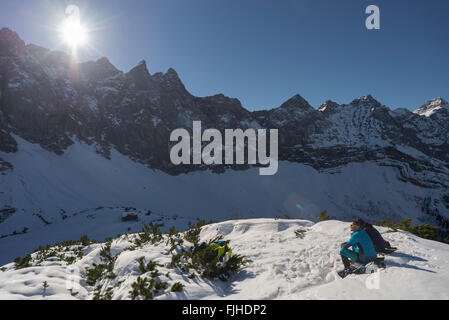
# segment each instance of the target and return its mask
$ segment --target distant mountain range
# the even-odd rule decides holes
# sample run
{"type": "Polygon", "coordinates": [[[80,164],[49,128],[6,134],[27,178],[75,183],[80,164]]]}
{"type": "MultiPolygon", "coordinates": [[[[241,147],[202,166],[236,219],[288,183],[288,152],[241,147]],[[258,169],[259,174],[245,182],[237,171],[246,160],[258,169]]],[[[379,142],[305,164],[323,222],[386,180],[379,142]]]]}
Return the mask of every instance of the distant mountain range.
{"type": "MultiPolygon", "coordinates": [[[[249,112],[237,100],[220,94],[208,97],[195,97],[188,92],[175,71],[171,68],[165,73],[150,74],[146,62],[142,61],[127,73],[118,70],[105,57],[93,62],[77,63],[67,54],[46,49],[32,44],[26,45],[14,31],[4,28],[0,32],[0,168],[2,183],[0,197],[4,210],[15,208],[49,210],[31,192],[19,202],[17,194],[22,193],[11,187],[12,176],[23,170],[16,162],[21,151],[19,140],[37,145],[51,154],[62,157],[76,144],[88,145],[107,161],[115,151],[143,167],[163,172],[174,179],[181,174],[207,171],[229,174],[235,170],[251,170],[250,166],[174,166],[169,159],[170,144],[169,137],[172,130],[179,128],[191,129],[193,120],[201,120],[203,128],[279,129],[279,159],[291,170],[314,170],[314,177],[326,177],[318,184],[313,181],[297,181],[310,186],[310,192],[329,199],[334,191],[323,185],[331,176],[361,165],[355,174],[367,180],[357,185],[345,178],[340,184],[346,195],[334,200],[334,211],[340,211],[344,217],[359,215],[375,218],[396,217],[407,217],[410,206],[414,208],[413,218],[419,218],[449,228],[449,104],[442,98],[433,99],[414,112],[404,109],[391,110],[368,95],[342,105],[328,100],[316,110],[298,94],[275,109],[249,112]],[[387,190],[394,180],[398,201],[389,200],[382,203],[381,197],[370,205],[360,206],[369,202],[369,195],[387,190]],[[373,176],[379,177],[383,174],[382,181],[374,183],[373,176]],[[302,169],[292,169],[293,162],[302,169]],[[361,187],[365,196],[360,197],[361,187]]],[[[47,176],[24,181],[36,184],[52,175],[51,170],[42,174],[47,176]]],[[[260,201],[270,201],[263,193],[250,195],[260,201]]],[[[2,223],[12,215],[0,212],[0,234],[2,223]]],[[[305,197],[317,207],[332,210],[309,197],[305,197]]],[[[59,189],[51,191],[54,198],[63,197],[59,189]]],[[[242,204],[249,196],[244,193],[240,200],[242,204]]],[[[189,203],[185,203],[184,211],[191,211],[189,203]]],[[[252,180],[253,186],[266,180],[252,180]]],[[[79,207],[83,206],[83,200],[78,198],[79,207]]],[[[33,158],[29,157],[29,165],[33,166],[33,158]]],[[[297,187],[291,182],[291,192],[297,187]]],[[[21,166],[25,163],[21,155],[21,166]]],[[[276,203],[280,209],[283,203],[276,203]]]]}

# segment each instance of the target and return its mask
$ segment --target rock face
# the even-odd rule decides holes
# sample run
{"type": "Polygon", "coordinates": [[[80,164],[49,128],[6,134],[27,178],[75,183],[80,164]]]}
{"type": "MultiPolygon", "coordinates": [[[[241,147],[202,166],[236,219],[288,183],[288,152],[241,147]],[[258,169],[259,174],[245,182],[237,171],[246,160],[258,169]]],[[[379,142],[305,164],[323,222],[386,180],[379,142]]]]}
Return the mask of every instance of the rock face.
{"type": "MultiPolygon", "coordinates": [[[[193,120],[201,120],[204,128],[279,129],[279,159],[306,164],[318,170],[334,169],[352,162],[374,161],[380,165],[399,168],[400,179],[425,188],[437,190],[441,197],[433,200],[440,209],[449,210],[449,203],[443,199],[449,199],[449,104],[440,98],[430,101],[414,112],[403,109],[391,110],[369,95],[341,105],[328,100],[316,110],[298,94],[275,109],[251,112],[242,107],[240,101],[221,95],[200,98],[192,95],[187,91],[175,70],[170,69],[165,73],[150,74],[146,62],[142,61],[127,73],[117,70],[105,57],[93,62],[77,63],[68,55],[32,45],[26,45],[15,32],[5,28],[0,31],[0,151],[10,153],[18,151],[13,134],[61,156],[77,140],[96,146],[97,152],[108,158],[112,148],[138,162],[173,175],[189,171],[211,169],[218,172],[224,168],[200,166],[174,166],[169,159],[170,144],[169,137],[172,130],[179,128],[191,129],[193,120]]],[[[0,171],[13,170],[13,165],[0,159],[0,171]]]]}

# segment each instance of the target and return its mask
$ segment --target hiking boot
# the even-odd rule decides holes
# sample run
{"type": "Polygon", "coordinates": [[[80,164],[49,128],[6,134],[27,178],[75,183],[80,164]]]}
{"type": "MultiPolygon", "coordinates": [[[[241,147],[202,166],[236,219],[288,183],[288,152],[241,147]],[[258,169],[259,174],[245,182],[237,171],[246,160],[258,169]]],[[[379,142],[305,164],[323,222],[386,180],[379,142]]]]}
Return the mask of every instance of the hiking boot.
{"type": "Polygon", "coordinates": [[[337,272],[337,273],[341,278],[345,278],[347,276],[352,273],[352,272],[351,268],[346,268],[342,270],[337,272]]]}

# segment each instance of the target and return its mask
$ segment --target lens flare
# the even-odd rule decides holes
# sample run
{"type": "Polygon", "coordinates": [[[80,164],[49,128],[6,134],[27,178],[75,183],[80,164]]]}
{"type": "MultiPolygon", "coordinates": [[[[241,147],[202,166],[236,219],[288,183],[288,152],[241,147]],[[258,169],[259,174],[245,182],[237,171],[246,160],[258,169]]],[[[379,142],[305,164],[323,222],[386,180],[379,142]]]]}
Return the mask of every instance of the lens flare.
{"type": "Polygon", "coordinates": [[[75,56],[77,51],[78,46],[87,44],[87,29],[81,24],[80,13],[80,9],[75,5],[69,5],[66,9],[66,19],[61,26],[60,30],[62,41],[68,45],[72,48],[72,52],[75,56]]]}
{"type": "Polygon", "coordinates": [[[87,38],[87,33],[85,28],[80,24],[76,22],[68,20],[64,23],[61,31],[64,42],[71,46],[75,48],[81,45],[82,45],[86,44],[87,38]]]}

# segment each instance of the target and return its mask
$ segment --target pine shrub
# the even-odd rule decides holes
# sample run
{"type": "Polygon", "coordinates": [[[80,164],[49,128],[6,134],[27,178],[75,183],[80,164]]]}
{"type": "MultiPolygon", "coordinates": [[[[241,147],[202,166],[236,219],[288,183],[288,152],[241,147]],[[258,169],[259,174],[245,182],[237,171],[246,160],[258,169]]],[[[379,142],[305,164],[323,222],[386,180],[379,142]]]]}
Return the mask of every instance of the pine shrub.
{"type": "Polygon", "coordinates": [[[412,233],[422,238],[432,240],[437,240],[438,231],[438,227],[433,226],[429,224],[422,224],[424,225],[420,225],[412,227],[412,233]]]}
{"type": "Polygon", "coordinates": [[[204,224],[200,221],[201,222],[198,222],[196,226],[192,226],[194,225],[190,222],[188,224],[189,230],[186,231],[184,236],[185,240],[186,240],[191,243],[195,246],[199,243],[200,237],[201,228],[204,224]]]}
{"type": "Polygon", "coordinates": [[[318,214],[317,217],[318,221],[320,222],[324,221],[331,220],[331,217],[327,215],[327,210],[324,210],[324,211],[318,214]]]}
{"type": "Polygon", "coordinates": [[[444,242],[444,239],[439,238],[439,229],[438,227],[427,224],[413,226],[411,225],[412,219],[408,218],[396,223],[395,221],[391,222],[390,220],[385,220],[379,221],[375,223],[377,225],[391,228],[393,232],[399,229],[404,231],[409,232],[419,237],[431,240],[439,241],[444,242]]]}
{"type": "Polygon", "coordinates": [[[150,279],[138,277],[136,281],[131,285],[132,290],[129,292],[133,301],[140,297],[144,300],[152,300],[156,294],[164,290],[168,287],[168,283],[166,282],[157,281],[153,278],[150,279]]]}
{"type": "Polygon", "coordinates": [[[31,255],[26,255],[24,258],[18,257],[15,259],[14,260],[15,265],[15,269],[20,269],[27,268],[31,266],[30,264],[32,260],[32,259],[31,255]]]}
{"type": "Polygon", "coordinates": [[[180,282],[177,282],[173,284],[171,288],[171,292],[181,292],[183,291],[185,286],[180,282]]]}
{"type": "Polygon", "coordinates": [[[157,263],[151,260],[145,265],[144,261],[144,257],[140,257],[138,261],[139,261],[139,269],[142,274],[153,271],[155,270],[156,266],[162,266],[161,264],[157,264],[157,263]]]}
{"type": "MultiPolygon", "coordinates": [[[[191,248],[186,252],[185,257],[187,261],[189,261],[188,265],[200,273],[202,277],[212,280],[216,278],[228,278],[231,273],[239,270],[243,266],[253,261],[243,258],[245,257],[234,253],[226,263],[222,264],[219,259],[217,252],[211,245],[213,241],[212,239],[209,243],[191,248]]],[[[187,272],[188,268],[186,268],[187,272]]]]}
{"type": "Polygon", "coordinates": [[[154,244],[160,242],[163,238],[162,232],[160,230],[159,225],[150,223],[150,226],[144,225],[143,228],[136,239],[135,240],[135,244],[139,246],[144,245],[142,244],[149,243],[154,244]]]}

